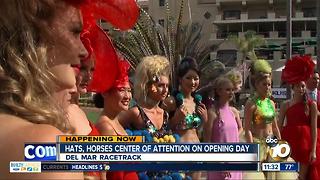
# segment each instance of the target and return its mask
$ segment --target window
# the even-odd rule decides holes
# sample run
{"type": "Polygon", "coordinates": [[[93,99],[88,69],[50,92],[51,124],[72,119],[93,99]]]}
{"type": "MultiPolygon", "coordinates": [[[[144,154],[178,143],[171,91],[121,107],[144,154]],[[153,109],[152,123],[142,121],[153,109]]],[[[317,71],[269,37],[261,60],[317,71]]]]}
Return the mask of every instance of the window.
{"type": "Polygon", "coordinates": [[[165,0],[159,0],[159,6],[161,7],[165,6],[165,0]]]}
{"type": "Polygon", "coordinates": [[[240,19],[241,10],[240,12],[240,10],[227,10],[226,12],[225,10],[223,16],[224,20],[229,20],[240,19]]]}
{"type": "Polygon", "coordinates": [[[304,17],[316,17],[316,8],[304,8],[302,9],[303,11],[304,17]]]}
{"type": "Polygon", "coordinates": [[[158,22],[163,28],[164,26],[164,19],[159,19],[158,22]]]}
{"type": "Polygon", "coordinates": [[[226,67],[232,67],[236,65],[237,55],[237,50],[219,50],[217,53],[217,59],[224,64],[225,64],[226,67]]]}

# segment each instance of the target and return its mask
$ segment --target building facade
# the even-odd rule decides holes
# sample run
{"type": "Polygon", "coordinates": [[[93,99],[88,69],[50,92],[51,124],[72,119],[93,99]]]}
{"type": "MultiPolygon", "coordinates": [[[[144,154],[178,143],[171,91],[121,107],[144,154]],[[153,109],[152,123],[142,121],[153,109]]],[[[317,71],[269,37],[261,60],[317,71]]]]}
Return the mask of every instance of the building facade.
{"type": "MultiPolygon", "coordinates": [[[[235,61],[242,56],[237,50],[235,44],[227,40],[229,35],[235,35],[242,38],[248,30],[254,31],[260,36],[266,40],[266,45],[262,48],[257,48],[256,52],[259,57],[268,60],[272,66],[274,71],[274,86],[280,86],[280,81],[281,69],[285,63],[286,35],[286,4],[287,0],[185,0],[185,13],[189,13],[184,16],[183,22],[187,23],[191,21],[194,22],[203,23],[203,34],[207,40],[214,44],[219,44],[217,51],[211,53],[211,58],[220,60],[228,66],[235,66],[235,61]]],[[[308,54],[316,57],[316,0],[293,0],[292,11],[292,49],[293,55],[300,54],[308,54]]],[[[164,24],[166,15],[165,0],[148,0],[148,8],[149,14],[160,24],[164,24]]],[[[180,1],[174,0],[168,0],[171,13],[176,16],[178,15],[180,1]]]]}

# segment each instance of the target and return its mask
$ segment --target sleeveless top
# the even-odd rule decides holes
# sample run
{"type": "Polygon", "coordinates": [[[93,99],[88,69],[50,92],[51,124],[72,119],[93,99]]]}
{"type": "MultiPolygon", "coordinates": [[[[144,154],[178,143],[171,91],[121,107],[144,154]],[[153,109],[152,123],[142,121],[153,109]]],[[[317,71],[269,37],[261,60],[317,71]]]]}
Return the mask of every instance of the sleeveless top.
{"type": "MultiPolygon", "coordinates": [[[[297,126],[301,126],[305,125],[310,126],[310,120],[311,116],[309,111],[309,114],[306,114],[304,109],[305,107],[305,106],[304,102],[299,102],[297,103],[292,105],[288,107],[287,111],[286,112],[287,122],[286,127],[297,126]]],[[[307,103],[310,108],[312,102],[310,99],[307,103]]]]}
{"type": "MultiPolygon", "coordinates": [[[[291,150],[291,157],[297,162],[304,164],[309,164],[309,156],[311,151],[312,143],[312,138],[310,122],[311,118],[310,109],[309,107],[309,113],[306,114],[305,109],[305,103],[302,101],[289,106],[286,112],[287,124],[283,128],[281,134],[282,139],[288,142],[290,146],[291,150]]],[[[307,105],[311,105],[312,101],[308,100],[307,105]]],[[[316,148],[317,154],[319,154],[318,148],[316,148]]]]}
{"type": "Polygon", "coordinates": [[[263,124],[268,124],[272,123],[276,114],[275,113],[275,109],[271,102],[270,98],[266,98],[263,100],[262,100],[258,97],[255,96],[251,98],[252,102],[254,102],[256,106],[256,109],[254,113],[253,122],[254,124],[259,125],[265,123],[263,124]]]}
{"type": "MultiPolygon", "coordinates": [[[[137,173],[133,171],[111,171],[106,173],[106,179],[115,180],[137,180],[139,179],[137,173]]],[[[89,135],[100,135],[99,133],[93,124],[90,121],[90,125],[92,129],[92,130],[89,135]]],[[[92,179],[100,179],[101,173],[99,172],[89,172],[88,174],[89,176],[93,176],[97,177],[92,179]]],[[[120,136],[114,128],[113,125],[112,127],[118,136],[120,136]]],[[[88,179],[90,179],[89,177],[88,179]]]]}
{"type": "MultiPolygon", "coordinates": [[[[226,105],[220,108],[219,109],[219,117],[216,118],[214,122],[212,127],[211,142],[216,143],[238,143],[239,141],[238,129],[238,125],[234,114],[231,109],[230,105],[226,105]]],[[[224,172],[218,171],[208,171],[207,176],[209,180],[214,179],[225,179],[224,172]]],[[[230,175],[231,177],[226,179],[233,180],[237,180],[242,179],[242,172],[238,171],[230,171],[230,175]]]]}
{"type": "MultiPolygon", "coordinates": [[[[89,136],[99,136],[100,134],[96,127],[95,126],[90,120],[89,123],[89,124],[92,130],[91,131],[88,135],[89,136]]],[[[84,173],[88,176],[91,176],[96,178],[100,178],[101,174],[101,172],[97,171],[93,172],[88,172],[84,173]]]]}
{"type": "Polygon", "coordinates": [[[157,129],[155,126],[146,114],[142,108],[143,107],[137,106],[136,106],[138,109],[142,119],[143,119],[145,125],[145,129],[149,131],[148,132],[154,137],[158,137],[156,138],[162,137],[168,132],[170,131],[168,127],[168,123],[169,115],[166,111],[164,111],[163,116],[163,123],[160,129],[157,129]]]}
{"type": "Polygon", "coordinates": [[[119,136],[125,136],[129,134],[123,135],[124,134],[119,134],[115,128],[112,124],[110,124],[112,128],[118,137],[119,136]]]}
{"type": "Polygon", "coordinates": [[[96,127],[95,126],[90,120],[89,123],[89,124],[92,130],[91,131],[88,135],[91,136],[99,136],[100,134],[96,127]]]}
{"type": "MultiPolygon", "coordinates": [[[[201,125],[202,121],[201,117],[196,113],[194,111],[192,114],[188,113],[183,121],[179,121],[181,122],[177,125],[176,130],[181,130],[196,129],[201,125]]],[[[183,97],[182,93],[178,92],[175,92],[175,96],[174,96],[177,108],[178,107],[180,107],[183,103],[183,97]]],[[[194,99],[194,101],[196,105],[201,102],[202,98],[202,97],[198,94],[194,94],[194,92],[192,95],[194,99]],[[199,95],[200,97],[200,102],[197,102],[197,99],[199,99],[199,95]]],[[[171,116],[173,116],[175,111],[173,111],[172,113],[171,111],[171,116]]]]}
{"type": "Polygon", "coordinates": [[[230,106],[227,105],[220,108],[219,111],[220,114],[218,118],[214,121],[212,129],[211,141],[215,143],[224,143],[235,142],[239,142],[238,129],[238,125],[235,117],[234,114],[231,109],[230,106]]]}

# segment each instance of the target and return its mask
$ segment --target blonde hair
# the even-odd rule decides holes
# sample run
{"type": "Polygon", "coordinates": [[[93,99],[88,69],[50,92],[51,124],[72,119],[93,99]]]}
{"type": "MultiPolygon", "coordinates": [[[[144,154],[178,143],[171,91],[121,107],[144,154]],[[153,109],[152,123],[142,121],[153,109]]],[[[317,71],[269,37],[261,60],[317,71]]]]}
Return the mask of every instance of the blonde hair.
{"type": "Polygon", "coordinates": [[[233,69],[231,70],[225,74],[226,77],[231,80],[233,84],[237,84],[241,82],[242,82],[242,76],[240,72],[236,70],[233,69]]]}
{"type": "Polygon", "coordinates": [[[146,101],[147,93],[147,88],[150,83],[154,83],[157,82],[158,78],[161,76],[169,76],[170,71],[169,62],[167,58],[162,56],[156,55],[154,56],[150,56],[144,57],[137,67],[135,72],[134,91],[134,97],[137,101],[139,103],[145,102],[146,101]]]}
{"type": "Polygon", "coordinates": [[[228,83],[232,86],[233,86],[233,82],[228,78],[225,76],[221,76],[217,78],[214,82],[213,94],[215,99],[213,104],[217,118],[218,119],[222,118],[220,117],[220,113],[219,108],[220,110],[219,102],[219,98],[220,98],[217,92],[219,88],[220,89],[221,89],[223,85],[228,84],[228,83]]]}
{"type": "Polygon", "coordinates": [[[64,2],[55,0],[0,0],[0,6],[2,9],[0,12],[0,66],[0,112],[9,114],[20,117],[30,122],[38,124],[49,124],[54,126],[64,132],[68,132],[71,128],[67,122],[67,117],[61,107],[54,103],[52,96],[55,88],[54,77],[49,71],[47,63],[48,59],[47,54],[47,48],[44,42],[48,42],[49,28],[48,24],[52,21],[55,15],[55,8],[61,8],[64,2]]]}
{"type": "Polygon", "coordinates": [[[257,59],[259,60],[254,61],[251,67],[251,75],[252,73],[251,80],[251,85],[255,88],[256,83],[257,83],[265,79],[270,78],[271,80],[272,76],[271,74],[272,72],[272,68],[269,63],[265,60],[261,59],[257,59]]]}
{"type": "Polygon", "coordinates": [[[214,89],[213,87],[214,93],[213,91],[215,99],[218,99],[219,98],[217,92],[217,90],[222,88],[222,86],[228,83],[233,86],[233,84],[232,80],[231,80],[225,76],[221,76],[217,78],[214,82],[214,89]]]}

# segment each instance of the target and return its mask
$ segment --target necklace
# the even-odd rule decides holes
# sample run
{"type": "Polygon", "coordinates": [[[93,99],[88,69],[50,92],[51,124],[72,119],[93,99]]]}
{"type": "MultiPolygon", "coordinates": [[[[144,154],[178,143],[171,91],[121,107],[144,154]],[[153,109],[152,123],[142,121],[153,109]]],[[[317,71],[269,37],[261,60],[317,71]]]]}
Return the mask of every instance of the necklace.
{"type": "MultiPolygon", "coordinates": [[[[182,120],[179,124],[177,129],[181,129],[182,130],[198,128],[201,124],[202,120],[200,117],[197,113],[193,112],[194,113],[188,113],[184,120],[182,120]]],[[[183,104],[184,96],[181,92],[178,92],[176,96],[176,103],[177,107],[179,107],[183,104]]],[[[194,101],[197,107],[201,102],[202,100],[202,96],[201,95],[196,93],[192,93],[192,96],[194,101]]]]}

